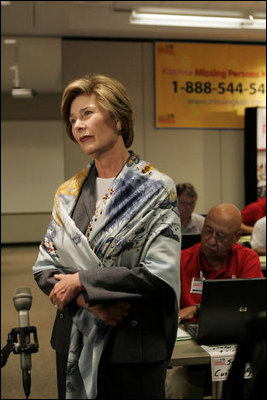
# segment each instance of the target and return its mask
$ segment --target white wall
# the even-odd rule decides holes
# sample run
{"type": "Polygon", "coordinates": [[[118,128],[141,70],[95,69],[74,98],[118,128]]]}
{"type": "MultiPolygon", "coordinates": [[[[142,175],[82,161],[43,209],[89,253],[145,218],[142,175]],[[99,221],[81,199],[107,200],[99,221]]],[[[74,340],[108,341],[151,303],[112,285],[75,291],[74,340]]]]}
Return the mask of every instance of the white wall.
{"type": "Polygon", "coordinates": [[[1,165],[1,173],[2,213],[6,214],[19,213],[27,213],[50,212],[53,204],[54,195],[57,188],[64,179],[63,131],[62,121],[3,121],[1,124],[1,146],[2,150],[1,165]]]}
{"type": "MultiPolygon", "coordinates": [[[[126,86],[134,107],[136,119],[136,132],[132,149],[156,167],[171,176],[175,183],[189,181],[195,186],[199,196],[196,211],[205,214],[211,206],[220,202],[232,202],[240,208],[244,207],[244,131],[180,129],[154,129],[154,76],[153,41],[87,40],[63,40],[62,45],[62,73],[63,87],[71,80],[90,72],[106,74],[118,79],[126,86]]],[[[2,211],[4,215],[2,226],[2,242],[14,242],[41,241],[44,231],[43,220],[48,219],[52,206],[51,201],[52,193],[62,177],[66,180],[86,165],[88,160],[77,145],[62,132],[62,126],[57,116],[49,128],[49,116],[45,119],[42,112],[37,124],[42,127],[36,136],[36,129],[30,120],[25,124],[20,124],[20,140],[14,145],[14,136],[9,134],[5,136],[3,181],[4,185],[4,203],[2,211]],[[26,235],[24,227],[18,227],[17,221],[24,221],[28,214],[30,223],[26,235]],[[30,157],[26,163],[28,149],[23,139],[27,137],[27,143],[33,144],[30,157]],[[12,154],[15,168],[8,168],[8,154],[12,154]],[[36,164],[40,180],[36,179],[36,164]],[[15,172],[19,167],[19,173],[16,177],[15,172]],[[16,185],[20,190],[13,192],[16,185]],[[17,198],[14,204],[14,193],[17,198]],[[50,161],[49,165],[43,165],[50,161]]],[[[5,117],[9,109],[1,116],[4,120],[4,127],[11,126],[5,117]]],[[[58,113],[60,103],[55,99],[55,108],[58,113]]],[[[11,111],[8,120],[16,120],[11,111]]],[[[46,58],[49,60],[49,51],[46,58]]]]}

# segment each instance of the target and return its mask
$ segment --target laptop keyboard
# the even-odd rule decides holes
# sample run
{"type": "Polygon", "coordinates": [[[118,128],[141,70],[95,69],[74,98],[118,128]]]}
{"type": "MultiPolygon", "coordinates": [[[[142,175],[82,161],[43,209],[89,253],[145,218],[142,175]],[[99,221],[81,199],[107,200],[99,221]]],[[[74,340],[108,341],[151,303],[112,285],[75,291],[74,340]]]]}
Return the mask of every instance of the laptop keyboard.
{"type": "Polygon", "coordinates": [[[185,323],[184,326],[186,330],[190,333],[192,337],[196,338],[198,334],[198,324],[196,323],[185,323]]]}

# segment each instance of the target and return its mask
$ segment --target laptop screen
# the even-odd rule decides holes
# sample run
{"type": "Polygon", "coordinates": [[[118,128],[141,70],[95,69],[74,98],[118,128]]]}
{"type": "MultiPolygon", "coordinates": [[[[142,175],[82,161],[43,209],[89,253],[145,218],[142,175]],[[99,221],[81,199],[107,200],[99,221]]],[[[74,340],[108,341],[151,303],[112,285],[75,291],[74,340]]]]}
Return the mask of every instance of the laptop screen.
{"type": "Polygon", "coordinates": [[[246,323],[254,317],[258,312],[266,310],[266,278],[240,278],[238,279],[228,279],[204,280],[202,296],[199,314],[197,343],[202,344],[216,344],[237,343],[245,329],[246,323]]]}

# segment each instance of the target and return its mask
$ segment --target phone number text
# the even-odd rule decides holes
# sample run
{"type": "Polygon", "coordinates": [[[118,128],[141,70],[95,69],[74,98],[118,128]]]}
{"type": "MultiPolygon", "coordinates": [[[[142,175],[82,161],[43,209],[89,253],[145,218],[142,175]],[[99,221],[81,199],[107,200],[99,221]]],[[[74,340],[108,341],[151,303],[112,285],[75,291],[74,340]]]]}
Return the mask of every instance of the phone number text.
{"type": "Polygon", "coordinates": [[[179,83],[178,81],[172,81],[172,86],[174,93],[178,93],[178,91],[184,91],[185,93],[208,94],[215,93],[220,95],[229,93],[234,94],[238,93],[241,94],[246,92],[250,95],[260,94],[265,94],[265,86],[263,83],[259,84],[255,83],[251,83],[245,88],[242,83],[235,84],[231,82],[230,83],[222,82],[218,82],[217,86],[213,86],[211,82],[207,81],[204,82],[200,81],[187,81],[183,83],[179,83]]]}

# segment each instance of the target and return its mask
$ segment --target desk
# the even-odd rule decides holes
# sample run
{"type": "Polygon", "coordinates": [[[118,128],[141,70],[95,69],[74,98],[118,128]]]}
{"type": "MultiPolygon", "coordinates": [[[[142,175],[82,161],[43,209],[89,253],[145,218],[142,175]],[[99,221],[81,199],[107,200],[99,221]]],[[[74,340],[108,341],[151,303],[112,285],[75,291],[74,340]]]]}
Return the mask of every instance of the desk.
{"type": "Polygon", "coordinates": [[[260,261],[262,270],[265,270],[266,272],[266,255],[262,255],[264,256],[259,256],[260,261]]]}
{"type": "Polygon", "coordinates": [[[241,236],[238,241],[240,244],[247,242],[249,242],[250,244],[251,240],[251,235],[243,235],[245,236],[241,236]]]}
{"type": "Polygon", "coordinates": [[[175,366],[197,365],[202,364],[210,364],[210,355],[199,345],[192,339],[187,340],[182,340],[176,341],[172,355],[171,361],[170,365],[175,366]]]}
{"type": "MultiPolygon", "coordinates": [[[[182,366],[193,365],[206,364],[210,364],[211,358],[209,354],[199,345],[192,339],[187,340],[182,340],[176,341],[173,351],[171,360],[170,365],[173,366],[182,366]]],[[[212,382],[212,399],[220,399],[222,396],[223,381],[219,381],[215,382],[212,382]]]]}

